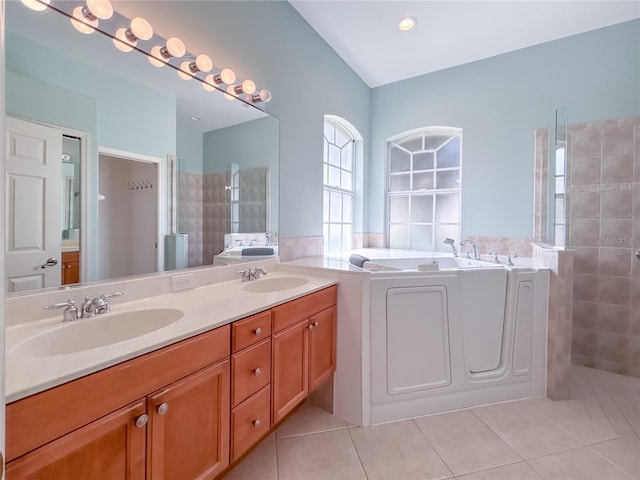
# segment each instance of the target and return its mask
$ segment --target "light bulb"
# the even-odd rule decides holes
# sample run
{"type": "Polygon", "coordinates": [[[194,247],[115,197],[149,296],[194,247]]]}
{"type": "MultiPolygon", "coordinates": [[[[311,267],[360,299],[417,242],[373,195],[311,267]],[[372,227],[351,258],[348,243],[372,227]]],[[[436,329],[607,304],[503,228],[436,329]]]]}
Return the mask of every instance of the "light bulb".
{"type": "Polygon", "coordinates": [[[206,82],[202,83],[202,87],[207,91],[211,92],[215,90],[216,89],[212,86],[215,84],[214,75],[210,74],[205,77],[205,81],[206,82]]]}
{"type": "Polygon", "coordinates": [[[165,62],[161,60],[159,60],[163,58],[161,51],[161,47],[159,46],[154,46],[151,50],[151,56],[147,57],[150,63],[154,66],[160,68],[164,66],[165,62]]]}
{"type": "Polygon", "coordinates": [[[91,19],[87,17],[83,11],[83,7],[79,6],[73,9],[72,17],[70,20],[74,28],[78,31],[84,34],[91,34],[99,24],[97,18],[91,19]]]}
{"type": "Polygon", "coordinates": [[[414,28],[417,23],[417,19],[413,17],[409,16],[405,17],[399,20],[398,27],[401,31],[408,31],[414,28]]]}
{"type": "Polygon", "coordinates": [[[131,41],[127,36],[125,28],[119,28],[116,32],[113,41],[114,46],[119,50],[123,52],[131,52],[136,45],[137,45],[137,41],[131,41]]]}
{"type": "Polygon", "coordinates": [[[201,54],[196,57],[195,64],[198,70],[204,72],[209,72],[213,67],[213,63],[210,57],[204,54],[201,54]]]}
{"type": "Polygon", "coordinates": [[[189,74],[190,70],[190,63],[189,61],[185,61],[181,63],[180,70],[177,71],[178,76],[182,79],[185,80],[189,80],[193,77],[189,74]]]}
{"type": "Polygon", "coordinates": [[[184,44],[181,40],[176,37],[170,37],[167,41],[165,49],[168,54],[173,57],[181,57],[186,53],[186,48],[184,44]]]}
{"type": "Polygon", "coordinates": [[[258,94],[253,96],[252,101],[253,103],[264,102],[266,103],[270,101],[272,97],[272,95],[270,91],[266,89],[262,89],[258,94]]]}
{"type": "Polygon", "coordinates": [[[22,3],[28,8],[35,11],[42,11],[46,10],[48,5],[50,4],[51,0],[43,0],[39,1],[35,0],[21,0],[22,3]]]}
{"type": "Polygon", "coordinates": [[[270,101],[272,99],[272,95],[270,91],[266,89],[262,89],[259,93],[260,100],[266,103],[270,101]]]}
{"type": "Polygon", "coordinates": [[[233,100],[236,98],[235,93],[235,86],[233,85],[229,85],[226,90],[227,93],[224,94],[224,98],[231,101],[232,100],[233,100]]]}
{"type": "Polygon", "coordinates": [[[131,21],[131,25],[130,29],[134,36],[141,40],[148,40],[152,38],[153,34],[153,30],[151,26],[148,21],[140,17],[136,17],[131,21]]]}
{"type": "Polygon", "coordinates": [[[226,68],[221,71],[220,75],[221,82],[229,85],[234,83],[236,79],[236,76],[234,71],[230,69],[226,68]]]}
{"type": "Polygon", "coordinates": [[[91,14],[100,19],[106,20],[112,17],[113,13],[113,8],[109,0],[86,0],[88,9],[91,14]]]}
{"type": "Polygon", "coordinates": [[[242,82],[242,89],[245,93],[250,94],[254,93],[256,89],[255,83],[250,80],[246,80],[242,82]]]}

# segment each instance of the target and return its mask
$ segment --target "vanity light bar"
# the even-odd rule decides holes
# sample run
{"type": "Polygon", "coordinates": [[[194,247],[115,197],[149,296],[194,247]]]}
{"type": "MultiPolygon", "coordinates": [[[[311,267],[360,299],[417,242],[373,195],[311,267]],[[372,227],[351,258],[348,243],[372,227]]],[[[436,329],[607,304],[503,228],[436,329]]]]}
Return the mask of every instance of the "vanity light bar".
{"type": "Polygon", "coordinates": [[[231,100],[238,99],[247,104],[268,103],[272,97],[270,90],[263,89],[256,93],[257,88],[254,82],[248,79],[236,84],[236,73],[228,68],[219,69],[219,74],[209,74],[214,68],[214,63],[208,55],[202,54],[196,56],[189,53],[183,41],[176,37],[171,37],[165,41],[163,45],[155,45],[148,52],[139,45],[139,40],[146,41],[151,40],[154,35],[153,29],[148,21],[140,17],[130,20],[118,14],[129,23],[129,27],[119,27],[112,33],[100,28],[99,20],[110,20],[115,13],[109,0],[86,0],[84,5],[77,6],[70,12],[64,10],[58,5],[51,5],[51,0],[20,0],[25,6],[35,11],[43,11],[50,9],[62,14],[69,18],[74,28],[82,33],[90,34],[96,31],[111,38],[116,48],[124,53],[136,50],[146,55],[150,63],[157,67],[168,66],[176,70],[179,77],[185,80],[195,79],[200,81],[204,89],[208,91],[220,90],[226,99],[231,100]],[[188,58],[178,66],[171,63],[172,58],[180,59],[184,57],[188,58]],[[197,75],[201,72],[206,75],[202,78],[197,75]]]}

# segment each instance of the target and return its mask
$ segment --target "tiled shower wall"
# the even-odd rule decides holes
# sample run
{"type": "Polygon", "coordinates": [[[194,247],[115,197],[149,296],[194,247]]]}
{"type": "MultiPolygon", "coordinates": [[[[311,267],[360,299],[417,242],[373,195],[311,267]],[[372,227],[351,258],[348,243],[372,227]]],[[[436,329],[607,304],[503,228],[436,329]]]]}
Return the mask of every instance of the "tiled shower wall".
{"type": "Polygon", "coordinates": [[[199,174],[180,172],[179,177],[178,227],[178,233],[188,233],[188,258],[189,266],[198,266],[203,264],[203,176],[199,174]]]}
{"type": "Polygon", "coordinates": [[[640,250],[640,117],[572,125],[569,129],[570,148],[569,153],[569,246],[575,250],[575,269],[572,354],[573,363],[640,377],[640,259],[636,259],[635,252],[640,250]]]}

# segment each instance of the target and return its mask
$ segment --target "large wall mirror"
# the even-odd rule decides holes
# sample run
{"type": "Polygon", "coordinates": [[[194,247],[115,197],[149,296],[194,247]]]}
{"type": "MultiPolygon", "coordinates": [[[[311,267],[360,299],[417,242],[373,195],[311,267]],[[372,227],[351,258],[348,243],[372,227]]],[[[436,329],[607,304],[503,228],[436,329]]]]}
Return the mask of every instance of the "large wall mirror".
{"type": "MultiPolygon", "coordinates": [[[[75,30],[66,16],[50,9],[36,13],[17,1],[6,2],[6,24],[7,208],[6,268],[5,291],[14,292],[151,273],[171,268],[193,267],[211,264],[214,255],[224,248],[224,233],[278,233],[279,121],[256,106],[233,99],[229,101],[221,91],[206,91],[197,79],[181,80],[174,69],[153,67],[142,51],[124,53],[115,48],[111,37],[96,32],[86,35],[75,30]],[[233,178],[242,180],[235,184],[241,188],[242,209],[234,208],[231,188],[233,178]],[[187,255],[168,234],[187,239],[187,255]],[[232,218],[232,212],[239,212],[244,218],[232,218]]],[[[135,12],[135,8],[152,8],[150,1],[127,4],[127,17],[145,16],[145,11],[135,12]]],[[[113,30],[126,19],[118,14],[103,23],[113,30]]],[[[79,2],[57,1],[69,13],[79,2]]]]}

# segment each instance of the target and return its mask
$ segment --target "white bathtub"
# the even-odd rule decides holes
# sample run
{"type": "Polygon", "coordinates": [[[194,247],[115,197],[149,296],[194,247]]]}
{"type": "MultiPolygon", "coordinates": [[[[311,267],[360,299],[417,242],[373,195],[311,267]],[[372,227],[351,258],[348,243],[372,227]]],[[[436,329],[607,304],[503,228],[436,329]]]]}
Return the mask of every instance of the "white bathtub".
{"type": "Polygon", "coordinates": [[[363,358],[364,374],[370,381],[362,399],[369,405],[364,410],[363,424],[374,424],[473,406],[530,397],[544,397],[546,387],[546,329],[549,270],[522,266],[507,266],[434,254],[401,258],[372,258],[362,269],[369,272],[369,332],[369,347],[362,350],[370,359],[363,358]]]}

